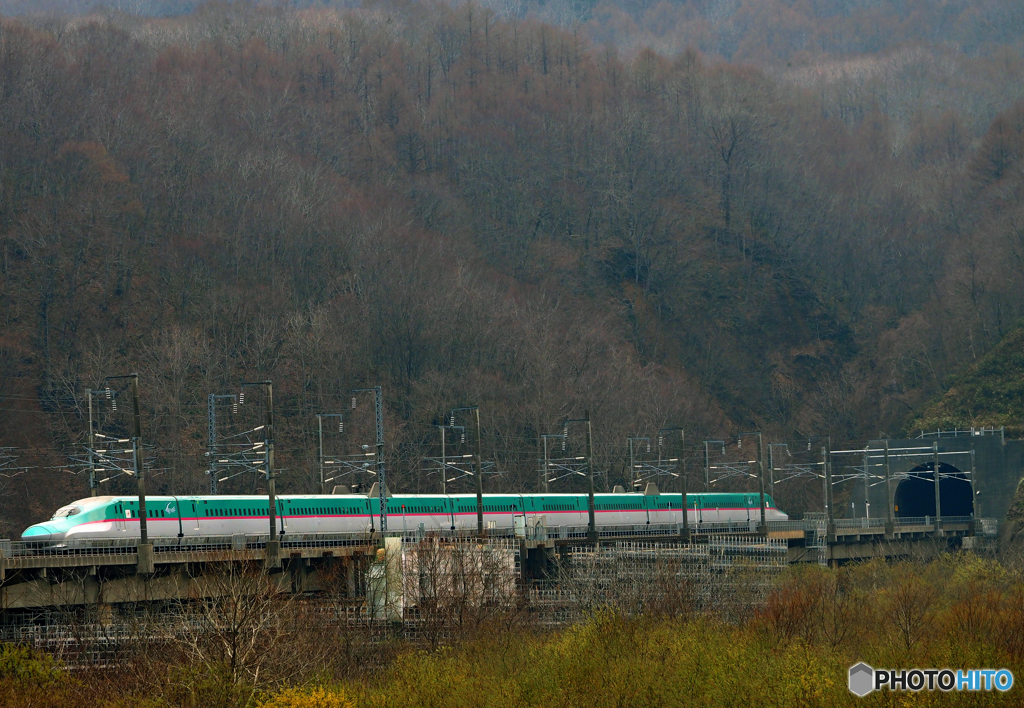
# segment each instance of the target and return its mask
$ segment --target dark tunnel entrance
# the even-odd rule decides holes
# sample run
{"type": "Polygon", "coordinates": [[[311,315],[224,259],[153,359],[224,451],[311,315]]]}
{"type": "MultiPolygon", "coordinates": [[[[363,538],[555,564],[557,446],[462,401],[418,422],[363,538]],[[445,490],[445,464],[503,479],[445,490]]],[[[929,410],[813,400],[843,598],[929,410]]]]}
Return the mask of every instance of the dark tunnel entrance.
{"type": "MultiPolygon", "coordinates": [[[[935,501],[933,463],[929,462],[915,467],[908,473],[909,477],[901,481],[897,487],[894,498],[895,514],[896,518],[935,516],[935,501]]],[[[971,483],[960,470],[950,465],[940,462],[940,491],[942,516],[971,516],[973,512],[973,495],[971,483]]]]}

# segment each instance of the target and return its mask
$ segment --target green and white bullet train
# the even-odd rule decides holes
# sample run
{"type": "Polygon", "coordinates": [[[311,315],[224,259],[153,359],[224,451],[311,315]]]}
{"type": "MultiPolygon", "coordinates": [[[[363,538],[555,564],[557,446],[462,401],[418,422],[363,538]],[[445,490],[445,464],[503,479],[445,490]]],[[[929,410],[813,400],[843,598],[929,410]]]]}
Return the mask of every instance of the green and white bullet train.
{"type": "MultiPolygon", "coordinates": [[[[147,497],[147,530],[150,537],[215,536],[237,534],[263,534],[268,532],[268,498],[264,496],[161,496],[147,497]]],[[[90,539],[136,538],[140,535],[138,497],[127,496],[99,496],[79,500],[58,509],[50,520],[28,527],[21,536],[24,541],[45,542],[90,539]]],[[[282,535],[324,533],[371,532],[379,522],[380,502],[376,496],[343,494],[335,495],[284,495],[276,498],[277,528],[282,535]]],[[[542,525],[547,527],[584,526],[588,523],[588,499],[586,494],[486,494],[483,498],[484,526],[489,529],[511,529],[519,525],[542,525]]],[[[476,495],[396,495],[386,498],[390,531],[423,527],[425,531],[472,530],[477,527],[476,495]]],[[[682,523],[681,494],[612,493],[594,495],[597,526],[682,523]]],[[[687,494],[687,512],[689,524],[760,521],[759,494],[753,493],[687,494]]],[[[766,494],[766,519],[770,521],[789,519],[766,494]]]]}

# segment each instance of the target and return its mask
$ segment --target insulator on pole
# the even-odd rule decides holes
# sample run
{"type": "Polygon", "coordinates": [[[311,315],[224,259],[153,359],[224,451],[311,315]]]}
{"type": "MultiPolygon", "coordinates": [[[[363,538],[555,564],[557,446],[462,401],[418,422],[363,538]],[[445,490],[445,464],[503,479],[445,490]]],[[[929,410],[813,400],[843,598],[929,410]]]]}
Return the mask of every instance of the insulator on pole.
{"type": "Polygon", "coordinates": [[[357,404],[355,395],[353,396],[351,400],[351,407],[353,410],[355,409],[357,404]]]}
{"type": "Polygon", "coordinates": [[[242,390],[239,395],[239,396],[238,400],[239,404],[244,404],[244,398],[245,392],[246,391],[242,390]]]}
{"type": "Polygon", "coordinates": [[[338,430],[339,434],[344,432],[343,424],[343,420],[339,419],[338,430]]]}

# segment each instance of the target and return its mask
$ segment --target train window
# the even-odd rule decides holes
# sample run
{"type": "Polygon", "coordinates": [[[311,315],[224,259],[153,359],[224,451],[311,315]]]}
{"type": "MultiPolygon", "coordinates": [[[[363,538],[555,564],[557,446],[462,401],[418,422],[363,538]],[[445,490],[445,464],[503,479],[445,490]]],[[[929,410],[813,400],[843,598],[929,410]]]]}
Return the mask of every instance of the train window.
{"type": "Polygon", "coordinates": [[[81,512],[81,508],[76,506],[68,506],[57,510],[53,516],[53,519],[70,517],[77,514],[81,512]]]}

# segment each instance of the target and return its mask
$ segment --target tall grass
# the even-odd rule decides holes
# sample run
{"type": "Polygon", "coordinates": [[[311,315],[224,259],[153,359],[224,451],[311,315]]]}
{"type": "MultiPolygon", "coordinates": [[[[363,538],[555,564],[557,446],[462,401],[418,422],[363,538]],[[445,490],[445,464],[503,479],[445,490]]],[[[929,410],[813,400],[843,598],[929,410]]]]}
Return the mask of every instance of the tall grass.
{"type": "Polygon", "coordinates": [[[310,660],[307,671],[269,678],[263,686],[224,686],[226,674],[215,666],[167,666],[165,673],[99,673],[69,674],[58,671],[46,658],[18,648],[0,653],[0,707],[64,708],[71,702],[104,708],[174,707],[363,708],[478,706],[485,708],[608,708],[624,706],[788,706],[1024,705],[1024,685],[1005,693],[876,693],[860,700],[847,691],[847,668],[859,660],[880,668],[1008,668],[1024,682],[1024,579],[996,562],[961,553],[928,562],[867,563],[834,570],[811,567],[790,567],[752,617],[734,624],[712,616],[651,614],[629,617],[611,607],[598,611],[586,622],[551,633],[525,628],[489,632],[434,650],[409,645],[375,673],[356,675],[348,664],[343,672],[310,660]]]}

